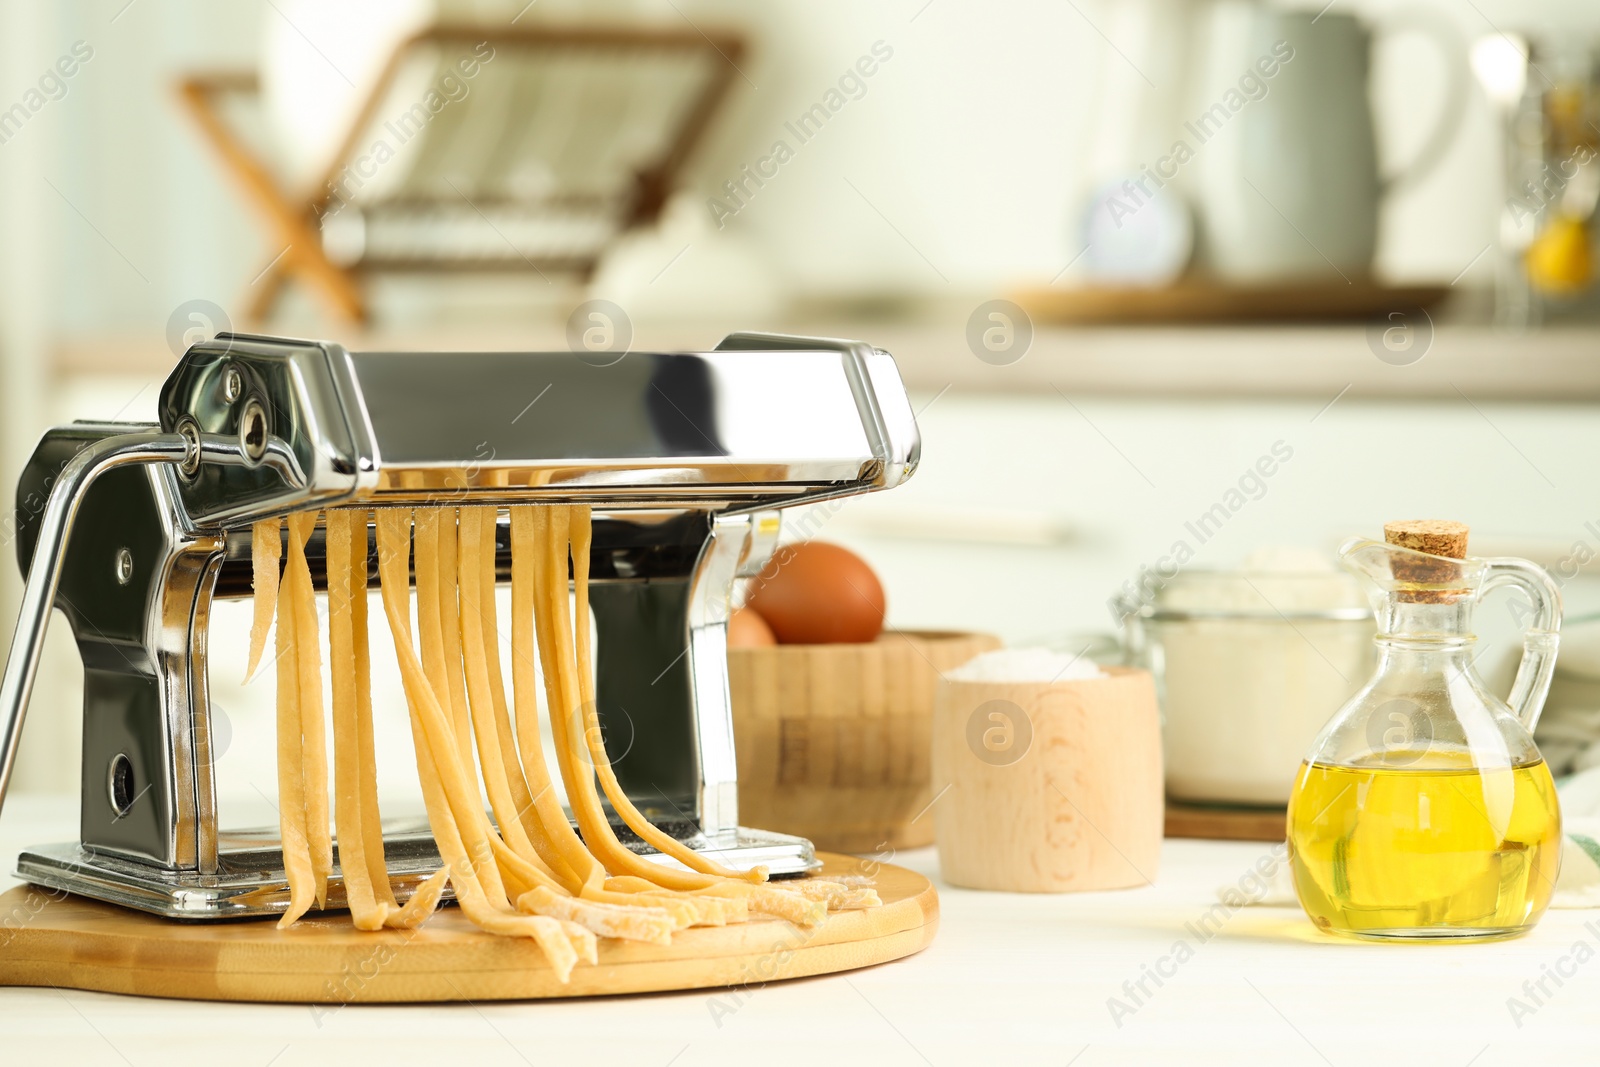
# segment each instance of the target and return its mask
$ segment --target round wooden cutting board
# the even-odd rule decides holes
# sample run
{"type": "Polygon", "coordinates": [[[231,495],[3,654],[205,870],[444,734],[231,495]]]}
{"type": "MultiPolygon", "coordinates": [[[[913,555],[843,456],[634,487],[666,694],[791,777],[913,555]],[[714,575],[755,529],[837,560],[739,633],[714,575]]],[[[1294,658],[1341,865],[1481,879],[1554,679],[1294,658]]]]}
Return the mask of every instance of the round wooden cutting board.
{"type": "Polygon", "coordinates": [[[427,1002],[534,999],[748,986],[869,966],[909,956],[930,944],[938,926],[938,897],[928,878],[903,868],[839,855],[819,854],[825,862],[821,877],[870,872],[884,904],[881,908],[831,913],[823,925],[808,930],[780,920],[758,919],[743,924],[680,930],[669,947],[602,939],[597,965],[579,964],[566,985],[557,981],[536,946],[522,939],[493,936],[477,930],[453,907],[445,907],[419,930],[356,931],[342,912],[305,920],[283,932],[269,919],[214,923],[181,923],[77,897],[61,897],[24,885],[0,896],[0,985],[45,986],[186,999],[323,1003],[427,1002]]]}

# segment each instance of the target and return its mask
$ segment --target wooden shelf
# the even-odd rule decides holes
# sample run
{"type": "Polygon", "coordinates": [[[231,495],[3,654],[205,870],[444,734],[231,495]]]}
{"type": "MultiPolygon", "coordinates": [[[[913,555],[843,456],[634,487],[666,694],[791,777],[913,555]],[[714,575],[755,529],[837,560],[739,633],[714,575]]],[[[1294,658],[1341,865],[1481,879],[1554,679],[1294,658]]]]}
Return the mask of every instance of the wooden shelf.
{"type": "Polygon", "coordinates": [[[1452,292],[1447,286],[1388,286],[1363,279],[1347,284],[1280,283],[1275,285],[1235,286],[1191,279],[1165,288],[1129,287],[1042,287],[1018,291],[1015,298],[1036,323],[1061,325],[1170,325],[1263,323],[1356,322],[1385,318],[1391,311],[1409,312],[1423,307],[1436,317],[1436,306],[1452,292]]]}
{"type": "MultiPolygon", "coordinates": [[[[1590,403],[1600,400],[1600,327],[1560,326],[1517,336],[1484,326],[1440,325],[1424,357],[1409,366],[1389,365],[1375,356],[1363,326],[1039,327],[1024,358],[1006,367],[981,362],[967,347],[965,318],[944,320],[679,321],[634,323],[636,350],[708,349],[731,330],[755,328],[865,339],[895,354],[910,388],[929,394],[948,388],[1010,392],[1200,397],[1289,397],[1331,400],[1343,391],[1349,397],[1590,403]]],[[[326,337],[358,350],[560,350],[566,348],[564,322],[542,321],[528,325],[440,327],[361,333],[338,327],[280,330],[285,333],[326,337]]],[[[56,346],[54,370],[58,376],[103,375],[164,376],[175,360],[159,334],[67,337],[56,346]]]]}

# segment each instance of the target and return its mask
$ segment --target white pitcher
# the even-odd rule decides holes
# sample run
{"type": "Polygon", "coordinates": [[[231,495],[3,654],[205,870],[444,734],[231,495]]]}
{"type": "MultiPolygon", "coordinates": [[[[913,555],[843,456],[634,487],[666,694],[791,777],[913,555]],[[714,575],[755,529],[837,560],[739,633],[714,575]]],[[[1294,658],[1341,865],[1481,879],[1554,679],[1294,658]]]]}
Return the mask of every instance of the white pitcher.
{"type": "Polygon", "coordinates": [[[1440,162],[1453,140],[1465,108],[1469,81],[1464,47],[1447,25],[1419,11],[1386,20],[1385,30],[1418,29],[1433,37],[1446,61],[1446,101],[1435,129],[1405,169],[1387,178],[1379,173],[1368,85],[1372,33],[1354,16],[1341,13],[1275,10],[1249,0],[1223,0],[1210,6],[1201,21],[1189,117],[1177,134],[1193,153],[1193,179],[1186,177],[1198,213],[1201,263],[1228,281],[1251,283],[1297,279],[1356,281],[1370,271],[1377,243],[1379,211],[1384,194],[1419,179],[1440,162]]]}

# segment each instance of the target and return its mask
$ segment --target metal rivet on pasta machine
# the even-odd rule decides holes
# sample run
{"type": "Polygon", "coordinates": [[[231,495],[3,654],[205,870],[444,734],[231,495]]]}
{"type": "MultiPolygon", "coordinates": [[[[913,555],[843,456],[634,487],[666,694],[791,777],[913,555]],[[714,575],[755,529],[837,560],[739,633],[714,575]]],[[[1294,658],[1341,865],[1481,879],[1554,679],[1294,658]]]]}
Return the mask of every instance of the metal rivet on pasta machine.
{"type": "Polygon", "coordinates": [[[121,547],[117,552],[115,558],[115,573],[118,584],[127,586],[133,578],[134,562],[131,551],[126,547],[121,547]]]}
{"type": "Polygon", "coordinates": [[[125,753],[118,753],[109,763],[107,780],[108,798],[116,818],[122,818],[128,814],[137,798],[134,791],[134,773],[131,761],[125,753]]]}
{"type": "Polygon", "coordinates": [[[222,389],[223,397],[226,402],[231,403],[238,399],[242,391],[242,376],[236,367],[228,367],[224,372],[222,380],[223,385],[222,389]]]}

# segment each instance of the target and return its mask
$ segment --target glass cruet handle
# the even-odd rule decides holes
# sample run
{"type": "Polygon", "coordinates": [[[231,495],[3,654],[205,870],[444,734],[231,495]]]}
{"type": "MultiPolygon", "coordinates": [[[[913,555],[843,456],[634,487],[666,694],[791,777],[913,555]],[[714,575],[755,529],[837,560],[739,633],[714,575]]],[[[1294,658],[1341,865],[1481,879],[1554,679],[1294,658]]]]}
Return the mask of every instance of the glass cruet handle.
{"type": "Polygon", "coordinates": [[[1532,602],[1533,618],[1524,633],[1524,652],[1507,701],[1511,709],[1530,733],[1534,730],[1550,687],[1558,649],[1562,605],[1559,587],[1543,568],[1526,560],[1511,558],[1493,558],[1485,561],[1487,566],[1480,596],[1506,584],[1522,591],[1532,602]]]}

